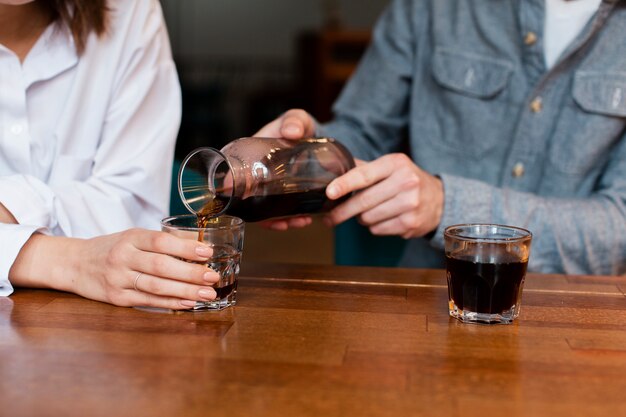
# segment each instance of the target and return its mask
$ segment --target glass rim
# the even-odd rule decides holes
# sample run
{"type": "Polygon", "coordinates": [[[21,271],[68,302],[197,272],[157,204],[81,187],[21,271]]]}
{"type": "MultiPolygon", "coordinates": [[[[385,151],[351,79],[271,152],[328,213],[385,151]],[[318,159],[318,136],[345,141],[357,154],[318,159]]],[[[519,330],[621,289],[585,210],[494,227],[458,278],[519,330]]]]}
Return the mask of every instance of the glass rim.
{"type": "Polygon", "coordinates": [[[474,242],[520,242],[532,239],[532,232],[526,229],[520,227],[500,224],[484,223],[466,223],[464,224],[458,224],[447,226],[444,231],[444,237],[452,238],[465,241],[474,242]],[[469,236],[468,229],[482,227],[496,228],[513,231],[520,233],[518,236],[503,237],[475,236],[469,236]],[[456,229],[465,231],[457,234],[451,232],[456,229]]]}
{"type": "MultiPolygon", "coordinates": [[[[189,162],[196,155],[204,152],[208,152],[216,154],[223,159],[231,173],[235,172],[233,167],[230,161],[222,151],[212,147],[200,147],[191,151],[182,161],[178,171],[177,180],[178,193],[185,207],[192,213],[197,214],[198,212],[192,208],[184,194],[183,185],[183,173],[189,162]]],[[[226,212],[230,205],[235,192],[236,183],[234,182],[231,190],[231,194],[227,202],[223,208],[217,215],[218,216],[226,212]]]]}
{"type": "Polygon", "coordinates": [[[167,223],[175,219],[197,219],[197,215],[191,214],[183,214],[181,215],[173,215],[162,219],[160,223],[162,227],[166,227],[178,230],[186,231],[213,230],[230,230],[242,228],[244,227],[245,223],[241,218],[234,216],[226,215],[218,216],[215,218],[226,219],[230,219],[235,221],[230,224],[226,225],[219,225],[215,227],[207,227],[203,228],[195,226],[181,226],[169,224],[167,223]]]}

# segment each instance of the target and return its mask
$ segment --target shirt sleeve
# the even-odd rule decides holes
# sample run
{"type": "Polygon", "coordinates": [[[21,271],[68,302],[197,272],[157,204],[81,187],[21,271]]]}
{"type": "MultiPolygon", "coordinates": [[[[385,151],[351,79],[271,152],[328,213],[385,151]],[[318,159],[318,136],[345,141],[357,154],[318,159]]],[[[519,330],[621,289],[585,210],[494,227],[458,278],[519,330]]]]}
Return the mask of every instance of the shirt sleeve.
{"type": "Polygon", "coordinates": [[[533,232],[529,270],[550,273],[617,275],[626,273],[626,136],[623,136],[593,194],[585,198],[559,198],[545,197],[530,193],[495,187],[480,181],[442,174],[445,192],[445,206],[440,227],[431,243],[436,247],[443,248],[443,226],[461,223],[484,222],[519,225],[533,232]]]}
{"type": "Polygon", "coordinates": [[[415,29],[410,20],[411,16],[420,15],[426,17],[428,13],[412,10],[424,3],[405,0],[395,0],[383,13],[374,30],[372,42],[340,96],[333,106],[334,120],[318,127],[317,136],[333,136],[347,147],[355,157],[366,160],[372,160],[383,154],[399,151],[403,142],[406,138],[409,114],[409,104],[413,74],[413,66],[415,42],[422,37],[414,33],[415,29]]]}
{"type": "MultiPolygon", "coordinates": [[[[141,10],[135,10],[132,27],[141,32],[137,41],[121,52],[128,57],[114,70],[119,73],[108,97],[101,98],[109,102],[98,145],[93,157],[85,159],[67,157],[57,164],[64,164],[76,171],[85,170],[89,173],[86,180],[67,181],[46,183],[30,175],[15,175],[0,177],[0,201],[13,215],[20,225],[2,225],[1,238],[3,252],[0,256],[0,282],[4,293],[9,292],[8,273],[21,247],[35,230],[46,229],[53,235],[79,237],[89,237],[116,232],[132,227],[158,228],[159,222],[168,212],[174,148],[181,117],[181,103],[180,88],[159,3],[155,1],[141,10]]],[[[77,119],[75,123],[85,122],[77,119]]]]}
{"type": "Polygon", "coordinates": [[[8,273],[12,265],[14,260],[23,246],[33,233],[38,232],[43,232],[45,231],[34,226],[11,224],[0,224],[0,250],[2,254],[0,258],[0,271],[7,271],[5,275],[0,276],[0,296],[8,296],[13,292],[13,288],[8,279],[8,273]]]}

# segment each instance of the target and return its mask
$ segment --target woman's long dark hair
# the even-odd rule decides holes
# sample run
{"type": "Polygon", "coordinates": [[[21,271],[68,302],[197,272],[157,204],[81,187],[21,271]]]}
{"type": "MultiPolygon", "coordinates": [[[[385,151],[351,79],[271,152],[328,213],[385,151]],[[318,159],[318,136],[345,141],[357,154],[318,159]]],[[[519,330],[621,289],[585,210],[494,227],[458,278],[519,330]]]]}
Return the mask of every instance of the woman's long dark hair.
{"type": "Polygon", "coordinates": [[[77,51],[80,55],[84,50],[88,35],[93,31],[99,36],[104,34],[107,29],[107,0],[42,0],[51,11],[52,17],[55,21],[61,21],[69,28],[73,35],[77,51]]]}

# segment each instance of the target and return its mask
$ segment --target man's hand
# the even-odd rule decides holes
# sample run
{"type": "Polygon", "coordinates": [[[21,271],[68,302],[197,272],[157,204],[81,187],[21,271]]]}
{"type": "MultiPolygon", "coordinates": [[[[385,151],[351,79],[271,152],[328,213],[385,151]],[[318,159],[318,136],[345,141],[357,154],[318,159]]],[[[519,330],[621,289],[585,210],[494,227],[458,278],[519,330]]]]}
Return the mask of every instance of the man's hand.
{"type": "Polygon", "coordinates": [[[293,109],[288,111],[278,118],[268,124],[258,131],[254,136],[261,137],[295,139],[299,139],[311,137],[315,134],[316,128],[315,121],[308,113],[303,110],[297,109],[293,109]]]}
{"type": "Polygon", "coordinates": [[[389,154],[369,163],[357,160],[357,167],[331,182],[327,188],[327,196],[333,200],[356,191],[360,191],[328,214],[325,219],[328,225],[336,225],[356,216],[361,224],[368,227],[373,235],[397,235],[407,238],[420,237],[436,229],[440,222],[444,205],[444,192],[441,180],[417,167],[409,157],[403,154],[389,154]]]}
{"type": "MultiPolygon", "coordinates": [[[[297,109],[292,109],[268,124],[258,131],[254,136],[259,137],[279,138],[294,139],[294,140],[311,137],[315,134],[316,128],[315,121],[308,113],[303,110],[297,109]]],[[[301,216],[287,219],[271,220],[261,222],[262,225],[271,229],[283,231],[292,228],[300,228],[308,226],[313,222],[311,216],[301,216]]]]}

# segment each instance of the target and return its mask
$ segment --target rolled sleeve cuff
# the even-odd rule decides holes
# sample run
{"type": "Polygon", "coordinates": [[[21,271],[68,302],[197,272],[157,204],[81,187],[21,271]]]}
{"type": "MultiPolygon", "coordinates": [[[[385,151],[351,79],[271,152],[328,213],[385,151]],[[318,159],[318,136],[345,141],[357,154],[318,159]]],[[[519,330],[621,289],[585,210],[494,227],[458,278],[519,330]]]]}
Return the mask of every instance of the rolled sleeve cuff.
{"type": "Polygon", "coordinates": [[[14,262],[23,246],[33,233],[37,232],[48,233],[45,229],[36,226],[9,224],[0,224],[0,247],[1,251],[0,260],[0,296],[8,296],[13,292],[13,288],[9,280],[9,272],[14,262]]]}
{"type": "Polygon", "coordinates": [[[48,187],[37,179],[22,175],[13,175],[0,178],[0,201],[11,213],[20,225],[33,225],[52,228],[51,221],[51,217],[53,198],[47,194],[51,193],[48,187]]]}
{"type": "Polygon", "coordinates": [[[493,203],[493,187],[480,181],[450,175],[443,174],[439,175],[443,183],[445,194],[444,210],[440,224],[430,244],[439,248],[444,248],[443,234],[446,227],[456,224],[469,223],[487,223],[494,222],[493,203]]]}

